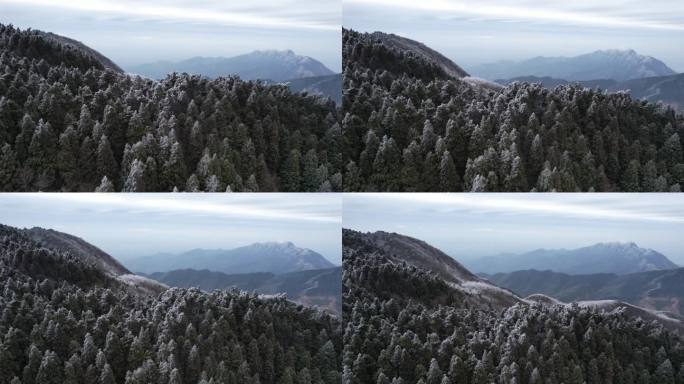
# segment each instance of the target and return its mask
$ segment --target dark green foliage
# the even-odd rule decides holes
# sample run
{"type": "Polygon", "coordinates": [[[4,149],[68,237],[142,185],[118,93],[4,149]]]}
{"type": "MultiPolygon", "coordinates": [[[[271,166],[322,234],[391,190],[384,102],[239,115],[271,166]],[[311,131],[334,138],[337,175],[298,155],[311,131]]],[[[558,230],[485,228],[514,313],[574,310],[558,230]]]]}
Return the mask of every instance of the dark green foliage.
{"type": "Polygon", "coordinates": [[[155,297],[129,293],[117,279],[71,254],[41,247],[16,229],[0,226],[0,383],[65,383],[74,384],[97,383],[155,384],[208,382],[234,384],[283,383],[293,376],[310,378],[311,383],[338,384],[340,380],[341,327],[336,318],[315,310],[294,304],[281,297],[267,299],[236,290],[204,293],[196,289],[170,289],[155,297]]]}
{"type": "Polygon", "coordinates": [[[16,28],[11,25],[7,26],[0,24],[0,51],[7,50],[15,52],[17,55],[37,60],[37,69],[44,75],[48,74],[50,65],[54,65],[58,66],[62,64],[72,67],[78,68],[84,71],[90,68],[102,70],[106,67],[96,58],[84,53],[72,44],[67,44],[65,40],[60,42],[56,35],[50,35],[43,32],[29,29],[22,31],[16,28]]]}
{"type": "Polygon", "coordinates": [[[197,76],[173,74],[158,82],[105,69],[93,57],[34,31],[24,31],[0,24],[0,158],[0,187],[6,191],[93,191],[106,175],[114,190],[159,191],[186,190],[188,186],[200,191],[234,191],[313,190],[336,190],[341,188],[342,163],[338,154],[329,150],[339,147],[338,109],[333,102],[317,97],[291,93],[286,86],[228,77],[211,80],[197,76]],[[130,168],[137,159],[133,175],[130,168]],[[293,152],[299,153],[301,157],[291,157],[293,152]]]}
{"type": "Polygon", "coordinates": [[[345,189],[353,191],[559,191],[679,191],[683,164],[682,139],[684,132],[684,119],[671,108],[635,100],[625,93],[610,94],[574,85],[564,85],[549,91],[538,84],[516,83],[502,89],[448,76],[440,66],[426,57],[385,42],[374,34],[364,34],[343,30],[343,128],[345,176],[350,178],[345,189]],[[453,167],[444,156],[446,152],[452,157],[453,167]]]}
{"type": "Polygon", "coordinates": [[[681,367],[684,360],[684,345],[680,336],[665,329],[658,322],[648,323],[619,311],[607,313],[575,306],[548,306],[537,304],[520,303],[501,310],[488,309],[463,301],[459,302],[454,288],[432,273],[401,263],[392,262],[400,255],[389,257],[364,234],[345,230],[343,234],[344,277],[343,282],[344,335],[343,384],[372,383],[455,383],[459,384],[562,383],[641,383],[639,376],[648,376],[651,380],[644,383],[678,383],[675,378],[682,377],[681,367]]]}

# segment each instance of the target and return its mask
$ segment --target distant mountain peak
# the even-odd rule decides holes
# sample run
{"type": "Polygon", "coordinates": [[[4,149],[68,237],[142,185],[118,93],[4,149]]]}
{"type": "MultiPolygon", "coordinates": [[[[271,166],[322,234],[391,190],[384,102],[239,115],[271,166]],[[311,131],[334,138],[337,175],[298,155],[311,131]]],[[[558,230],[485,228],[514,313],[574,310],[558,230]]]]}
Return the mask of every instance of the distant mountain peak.
{"type": "Polygon", "coordinates": [[[652,77],[673,75],[677,73],[661,61],[653,57],[640,54],[633,49],[604,49],[571,57],[563,56],[552,57],[540,56],[517,62],[497,62],[479,65],[472,68],[471,72],[478,76],[491,80],[534,76],[540,78],[547,77],[569,81],[611,80],[622,81],[652,77]]]}
{"type": "MultiPolygon", "coordinates": [[[[592,53],[595,54],[603,54],[614,55],[635,56],[641,56],[633,49],[604,49],[602,50],[597,50],[592,53]]],[[[645,57],[647,56],[643,56],[641,57],[645,57]]]]}
{"type": "Polygon", "coordinates": [[[260,242],[254,243],[248,246],[259,248],[276,249],[302,249],[294,244],[293,242],[289,241],[273,241],[269,242],[260,242]]]}
{"type": "Polygon", "coordinates": [[[300,271],[331,268],[336,266],[320,254],[310,249],[300,247],[290,241],[264,241],[229,249],[194,249],[183,253],[155,255],[128,260],[127,265],[130,269],[144,273],[163,272],[180,269],[192,269],[199,270],[206,269],[231,274],[266,272],[277,274],[300,271]]]}
{"type": "Polygon", "coordinates": [[[480,259],[469,260],[467,264],[470,269],[480,273],[490,273],[509,272],[532,269],[540,271],[547,270],[569,274],[583,274],[604,273],[625,274],[648,271],[673,269],[679,267],[662,254],[652,249],[641,247],[632,241],[623,242],[617,241],[602,242],[574,249],[538,249],[530,252],[514,255],[485,257],[480,259]]]}
{"type": "Polygon", "coordinates": [[[290,49],[281,50],[273,49],[257,50],[231,57],[195,57],[177,62],[165,61],[143,64],[129,68],[129,72],[136,73],[148,77],[158,79],[164,78],[170,72],[184,72],[214,78],[224,76],[237,75],[246,80],[269,80],[278,82],[288,80],[319,76],[327,76],[335,73],[319,61],[310,57],[299,55],[290,49]]]}
{"type": "MultiPolygon", "coordinates": [[[[289,49],[280,50],[276,49],[267,49],[263,50],[256,50],[247,54],[259,55],[280,56],[297,56],[293,50],[289,49]]],[[[299,57],[303,57],[305,56],[301,56],[299,57]]]]}
{"type": "Polygon", "coordinates": [[[610,242],[600,242],[594,245],[596,246],[600,246],[612,248],[640,248],[636,243],[631,241],[627,242],[619,241],[614,241],[610,242]]]}

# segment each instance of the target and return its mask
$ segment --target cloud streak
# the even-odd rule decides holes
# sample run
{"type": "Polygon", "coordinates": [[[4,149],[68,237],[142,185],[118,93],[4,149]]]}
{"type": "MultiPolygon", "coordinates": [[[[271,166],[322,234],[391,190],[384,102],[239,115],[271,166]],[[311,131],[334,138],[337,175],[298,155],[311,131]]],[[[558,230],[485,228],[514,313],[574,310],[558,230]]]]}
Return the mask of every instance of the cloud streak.
{"type": "Polygon", "coordinates": [[[347,194],[343,196],[343,227],[363,231],[394,231],[426,241],[457,258],[472,258],[507,252],[524,252],[540,248],[576,248],[606,241],[633,241],[644,247],[655,249],[684,265],[684,200],[679,194],[594,194],[540,194],[534,193],[512,194],[445,194],[405,193],[401,194],[347,194]]]}
{"type": "MultiPolygon", "coordinates": [[[[0,0],[0,4],[16,4],[24,6],[32,6],[56,8],[62,10],[81,11],[114,15],[125,15],[130,17],[151,18],[172,21],[185,21],[201,23],[209,23],[233,26],[242,26],[266,28],[335,31],[340,30],[340,25],[332,22],[336,11],[333,7],[329,7],[321,14],[290,16],[285,15],[279,16],[268,14],[252,12],[244,8],[236,7],[229,9],[213,9],[199,3],[199,7],[189,2],[183,5],[171,5],[160,3],[136,1],[137,2],[106,0],[74,0],[59,2],[48,0],[0,0]]],[[[274,10],[281,8],[276,2],[268,2],[274,10]]]]}
{"type": "Polygon", "coordinates": [[[509,6],[510,2],[493,1],[485,2],[448,0],[423,0],[419,2],[408,0],[344,0],[347,4],[369,5],[396,9],[397,7],[412,10],[432,12],[438,15],[462,16],[466,15],[502,21],[521,21],[596,26],[610,28],[643,29],[684,31],[684,24],[680,22],[674,22],[655,15],[648,18],[633,16],[625,16],[609,12],[583,11],[548,7],[548,2],[540,2],[532,6],[528,3],[521,3],[516,6],[509,6]]]}
{"type": "Polygon", "coordinates": [[[341,259],[341,215],[342,203],[340,194],[293,194],[289,193],[221,194],[101,194],[22,193],[18,194],[0,194],[0,223],[22,228],[39,227],[56,229],[82,238],[118,258],[128,259],[160,252],[176,253],[197,248],[213,249],[220,248],[228,249],[264,241],[291,241],[301,247],[315,250],[337,264],[341,259]]]}
{"type": "Polygon", "coordinates": [[[191,195],[146,194],[133,196],[129,194],[43,194],[39,193],[26,196],[29,201],[37,201],[41,200],[60,204],[67,203],[76,204],[83,208],[110,211],[116,209],[143,212],[152,212],[164,214],[199,215],[238,219],[236,218],[302,222],[337,223],[341,222],[341,204],[336,204],[334,196],[324,197],[308,196],[309,205],[295,197],[289,198],[284,194],[273,194],[263,198],[257,198],[250,196],[203,195],[203,197],[191,195]]]}
{"type": "Polygon", "coordinates": [[[684,224],[684,212],[676,209],[676,205],[665,195],[657,196],[650,194],[642,198],[634,195],[610,194],[598,198],[594,195],[582,196],[571,194],[557,194],[546,196],[535,194],[507,194],[503,195],[475,194],[449,194],[414,193],[410,194],[366,194],[369,199],[393,200],[405,206],[429,206],[450,209],[456,208],[505,214],[528,215],[544,215],[554,217],[567,217],[618,221],[622,220],[652,222],[684,224]]]}

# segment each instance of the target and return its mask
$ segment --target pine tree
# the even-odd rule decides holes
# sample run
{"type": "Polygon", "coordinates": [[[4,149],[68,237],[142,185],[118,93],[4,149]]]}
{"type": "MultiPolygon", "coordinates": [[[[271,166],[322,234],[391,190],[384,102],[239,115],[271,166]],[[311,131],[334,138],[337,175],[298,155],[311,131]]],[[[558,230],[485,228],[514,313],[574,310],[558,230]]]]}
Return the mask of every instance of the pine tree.
{"type": "Polygon", "coordinates": [[[97,174],[101,177],[105,177],[113,183],[115,183],[115,178],[118,174],[118,167],[113,155],[109,141],[106,135],[103,135],[100,139],[96,153],[96,166],[97,174]]]}
{"type": "Polygon", "coordinates": [[[461,190],[461,182],[455,166],[451,157],[449,151],[444,151],[441,158],[440,167],[440,186],[438,190],[448,192],[455,192],[461,190]]]}
{"type": "Polygon", "coordinates": [[[145,192],[145,181],[146,180],[144,172],[145,167],[143,163],[139,160],[135,159],[130,167],[130,171],[126,180],[123,187],[123,192],[145,192]]]}
{"type": "Polygon", "coordinates": [[[99,186],[95,189],[95,192],[115,192],[114,186],[110,180],[106,177],[108,176],[103,176],[99,186]]]}

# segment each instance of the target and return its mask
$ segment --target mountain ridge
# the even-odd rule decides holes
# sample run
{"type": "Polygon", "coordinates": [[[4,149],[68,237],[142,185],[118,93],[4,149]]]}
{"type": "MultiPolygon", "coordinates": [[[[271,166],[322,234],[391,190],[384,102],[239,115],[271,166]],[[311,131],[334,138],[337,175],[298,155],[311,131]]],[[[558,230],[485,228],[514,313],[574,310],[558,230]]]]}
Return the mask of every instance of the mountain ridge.
{"type": "Polygon", "coordinates": [[[551,270],[570,274],[609,273],[623,274],[653,270],[662,270],[678,268],[678,266],[662,254],[651,249],[641,248],[633,242],[606,242],[573,249],[538,249],[513,255],[495,256],[489,256],[465,261],[467,267],[478,272],[490,274],[501,272],[512,272],[518,270],[534,269],[539,270],[551,270]]]}
{"type": "Polygon", "coordinates": [[[34,227],[23,230],[30,238],[47,247],[63,251],[68,251],[80,256],[80,257],[94,261],[109,272],[119,275],[126,274],[131,274],[132,272],[125,268],[120,262],[110,255],[79,237],[52,229],[47,229],[39,227],[34,227]]]}
{"type": "Polygon", "coordinates": [[[642,55],[631,49],[625,50],[609,49],[607,50],[599,50],[584,54],[569,57],[565,56],[550,57],[540,56],[520,61],[502,61],[494,63],[481,64],[473,67],[471,71],[481,77],[491,80],[524,76],[552,77],[565,79],[570,81],[604,79],[612,79],[618,81],[622,81],[647,77],[673,75],[677,73],[661,61],[653,57],[642,55]]]}
{"type": "Polygon", "coordinates": [[[376,31],[370,34],[371,38],[375,39],[399,51],[410,52],[414,53],[436,64],[445,71],[445,73],[454,78],[461,78],[470,76],[467,72],[450,59],[433,49],[420,42],[394,34],[376,31]]]}
{"type": "Polygon", "coordinates": [[[195,249],[173,254],[165,253],[128,259],[124,262],[129,269],[142,273],[165,272],[180,269],[207,269],[228,274],[239,274],[261,272],[271,272],[276,274],[314,269],[321,269],[335,267],[333,263],[320,254],[310,249],[298,247],[291,242],[259,242],[230,249],[195,249]],[[163,269],[159,270],[159,265],[165,265],[163,269]]]}
{"type": "Polygon", "coordinates": [[[178,61],[160,61],[132,66],[128,68],[129,72],[138,74],[155,79],[160,79],[173,72],[184,72],[214,78],[236,74],[246,80],[262,80],[283,81],[308,77],[332,75],[335,73],[319,61],[308,56],[297,55],[291,50],[258,50],[230,57],[208,57],[198,56],[178,61]]]}
{"type": "Polygon", "coordinates": [[[77,67],[84,72],[94,65],[97,69],[110,70],[122,75],[123,70],[110,59],[94,49],[74,39],[53,33],[30,28],[26,29],[15,28],[12,24],[7,25],[0,23],[0,51],[5,49],[18,55],[38,60],[44,60],[50,64],[57,65],[61,63],[77,67]]]}
{"type": "Polygon", "coordinates": [[[504,308],[519,303],[521,299],[508,290],[497,287],[472,273],[457,261],[438,249],[421,240],[400,234],[381,231],[365,233],[343,228],[343,247],[347,256],[361,257],[365,254],[377,254],[398,265],[407,264],[419,269],[433,274],[437,278],[443,281],[456,292],[451,294],[462,295],[460,299],[475,305],[480,305],[497,308],[504,308]]]}
{"type": "Polygon", "coordinates": [[[93,286],[115,288],[121,288],[131,293],[154,296],[169,288],[165,285],[157,282],[134,274],[124,267],[113,257],[95,246],[76,236],[51,229],[36,227],[28,229],[22,229],[0,224],[0,235],[10,239],[16,238],[23,242],[22,246],[30,248],[29,256],[19,257],[20,260],[28,257],[30,266],[20,265],[25,268],[27,273],[33,277],[46,277],[56,279],[63,279],[70,282],[77,281],[84,281],[88,283],[82,287],[89,287],[93,286]],[[74,273],[68,269],[75,269],[74,273]]]}

